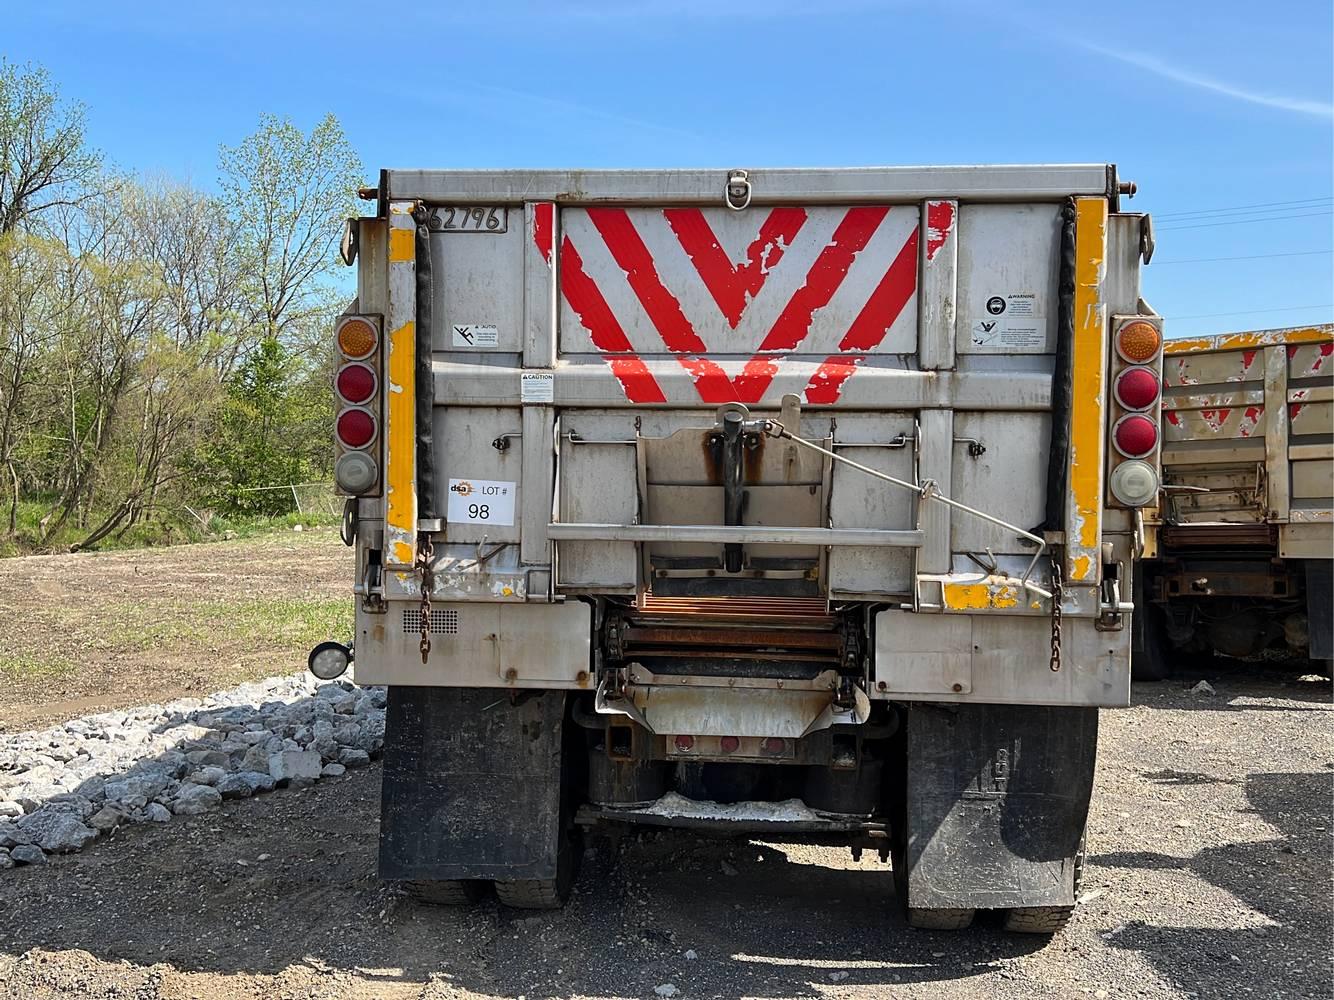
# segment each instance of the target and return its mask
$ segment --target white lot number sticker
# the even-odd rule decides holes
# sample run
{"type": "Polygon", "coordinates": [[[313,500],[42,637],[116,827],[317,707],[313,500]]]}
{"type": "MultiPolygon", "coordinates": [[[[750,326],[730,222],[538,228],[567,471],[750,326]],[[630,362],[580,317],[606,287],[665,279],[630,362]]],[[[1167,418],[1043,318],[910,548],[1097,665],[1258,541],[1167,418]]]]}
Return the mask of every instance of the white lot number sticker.
{"type": "Polygon", "coordinates": [[[453,523],[476,523],[513,526],[514,518],[516,484],[512,482],[469,479],[450,479],[448,492],[447,521],[453,523]]]}
{"type": "Polygon", "coordinates": [[[521,376],[521,403],[550,403],[554,401],[554,373],[547,371],[522,371],[521,376]]]}
{"type": "Polygon", "coordinates": [[[1047,343],[1046,324],[1034,293],[1014,293],[1006,295],[990,295],[985,304],[986,316],[972,321],[971,336],[973,345],[982,350],[999,351],[1045,350],[1047,343]]]}
{"type": "Polygon", "coordinates": [[[495,348],[498,344],[498,329],[495,325],[477,324],[453,324],[451,328],[452,336],[452,345],[457,348],[495,348]]]}

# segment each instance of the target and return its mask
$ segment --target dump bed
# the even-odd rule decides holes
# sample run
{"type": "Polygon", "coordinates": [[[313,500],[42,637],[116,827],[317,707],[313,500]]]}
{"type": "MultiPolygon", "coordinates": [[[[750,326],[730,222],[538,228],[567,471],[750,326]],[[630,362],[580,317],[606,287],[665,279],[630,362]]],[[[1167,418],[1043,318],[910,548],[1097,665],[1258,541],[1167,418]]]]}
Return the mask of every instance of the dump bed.
{"type": "MultiPolygon", "coordinates": [[[[718,171],[384,171],[377,218],[359,220],[359,317],[385,330],[382,467],[362,468],[378,482],[360,493],[368,592],[383,601],[359,620],[359,648],[379,650],[378,675],[391,683],[592,687],[617,671],[615,683],[659,691],[655,670],[728,678],[768,671],[854,671],[872,698],[1119,705],[1129,694],[1123,594],[1135,533],[1133,510],[1107,495],[1115,481],[1156,487],[1159,318],[1139,298],[1139,264],[1152,245],[1144,215],[1120,212],[1114,168],[1101,165],[718,171]],[[1128,418],[1110,390],[1124,367],[1148,371],[1154,395],[1128,418]],[[1150,426],[1148,450],[1116,451],[1110,425],[1124,417],[1150,426]],[[420,644],[450,651],[447,668],[417,663],[418,630],[439,625],[441,637],[420,644]],[[1132,363],[1112,349],[1113,334],[1130,326],[1149,352],[1132,363]],[[418,607],[424,580],[434,605],[418,607]]],[[[807,726],[804,707],[785,725],[807,726]]]]}
{"type": "Polygon", "coordinates": [[[1161,515],[1169,530],[1189,531],[1196,544],[1202,544],[1211,525],[1221,529],[1244,542],[1244,527],[1277,534],[1279,554],[1286,557],[1334,558],[1334,534],[1331,529],[1334,488],[1334,325],[1237,333],[1172,341],[1165,346],[1162,461],[1167,489],[1161,515]]]}

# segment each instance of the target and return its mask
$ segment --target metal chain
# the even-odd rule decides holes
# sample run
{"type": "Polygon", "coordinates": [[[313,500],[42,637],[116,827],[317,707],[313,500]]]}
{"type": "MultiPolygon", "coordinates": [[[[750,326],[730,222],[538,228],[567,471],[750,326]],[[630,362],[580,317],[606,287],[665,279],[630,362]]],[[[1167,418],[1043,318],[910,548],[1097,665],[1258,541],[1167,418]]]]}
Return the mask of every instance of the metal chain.
{"type": "Polygon", "coordinates": [[[418,572],[421,592],[420,603],[420,637],[419,648],[423,665],[427,663],[432,644],[430,638],[431,596],[433,588],[433,570],[431,564],[433,553],[433,544],[430,534],[423,532],[419,538],[418,552],[416,568],[418,572]]]}
{"type": "Polygon", "coordinates": [[[1059,557],[1052,560],[1051,634],[1051,651],[1049,664],[1051,671],[1058,672],[1062,665],[1062,611],[1063,591],[1062,570],[1059,557]]]}

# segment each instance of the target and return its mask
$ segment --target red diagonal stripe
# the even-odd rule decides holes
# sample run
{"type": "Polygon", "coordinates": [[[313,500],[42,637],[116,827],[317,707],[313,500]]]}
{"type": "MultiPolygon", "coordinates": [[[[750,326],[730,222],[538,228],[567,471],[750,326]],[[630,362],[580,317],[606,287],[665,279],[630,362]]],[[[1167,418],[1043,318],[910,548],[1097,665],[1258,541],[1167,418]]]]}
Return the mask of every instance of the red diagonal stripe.
{"type": "Polygon", "coordinates": [[[554,243],[554,224],[555,204],[550,202],[539,202],[534,205],[534,212],[533,235],[535,244],[549,265],[551,263],[554,243]]]}
{"type": "Polygon", "coordinates": [[[857,364],[864,360],[864,355],[832,355],[824,362],[812,376],[804,392],[805,401],[810,404],[823,405],[831,405],[837,402],[840,396],[843,383],[853,372],[857,364]]]}
{"type": "Polygon", "coordinates": [[[917,269],[918,229],[914,228],[909,237],[853,322],[839,344],[840,351],[871,352],[878,346],[914,292],[916,285],[917,269]]]}
{"type": "MultiPolygon", "coordinates": [[[[633,354],[633,348],[602,294],[584,269],[582,259],[567,235],[561,245],[561,278],[562,292],[581,322],[589,331],[595,347],[604,353],[633,354]]],[[[613,373],[621,383],[628,399],[636,403],[659,403],[667,401],[661,388],[641,360],[636,357],[606,358],[613,373]]]]}
{"type": "Polygon", "coordinates": [[[735,266],[721,246],[702,211],[696,208],[663,210],[664,217],[731,327],[737,327],[748,303],[761,289],[769,271],[774,268],[807,218],[806,211],[797,207],[779,207],[772,210],[761,226],[757,237],[747,248],[745,261],[735,266]]]}
{"type": "Polygon", "coordinates": [[[586,213],[602,236],[613,257],[625,273],[628,281],[662,338],[665,346],[674,353],[704,354],[708,350],[681,309],[680,303],[662,282],[651,255],[625,210],[609,208],[589,208],[586,213]]]}
{"type": "Polygon", "coordinates": [[[820,252],[807,275],[803,286],[796,291],[760,346],[760,352],[793,350],[808,334],[815,312],[828,303],[846,275],[857,254],[864,248],[876,229],[889,212],[889,207],[866,207],[850,208],[829,242],[820,252]]]}

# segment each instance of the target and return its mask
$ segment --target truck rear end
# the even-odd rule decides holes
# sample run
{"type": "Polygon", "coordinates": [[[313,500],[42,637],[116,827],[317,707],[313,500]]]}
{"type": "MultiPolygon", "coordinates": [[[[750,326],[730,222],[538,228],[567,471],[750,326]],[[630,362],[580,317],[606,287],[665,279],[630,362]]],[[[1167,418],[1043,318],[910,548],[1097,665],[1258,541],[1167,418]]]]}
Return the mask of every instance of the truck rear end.
{"type": "Polygon", "coordinates": [[[512,906],[557,906],[569,891],[583,830],[650,825],[836,844],[893,857],[901,901],[916,926],[966,926],[977,908],[1006,909],[1012,930],[1055,931],[1071,910],[1093,775],[1098,709],[1128,703],[1131,568],[1142,507],[1157,496],[1161,320],[1139,297],[1139,268],[1153,244],[1145,216],[1121,211],[1114,167],[1078,165],[753,171],[384,171],[374,192],[379,211],[350,225],[344,253],[358,265],[358,297],[340,321],[338,482],[349,498],[347,537],[357,548],[356,679],[388,686],[380,871],[438,901],[466,901],[491,885],[512,906]],[[1127,370],[1152,375],[1151,399],[1120,399],[1127,370]]]}
{"type": "Polygon", "coordinates": [[[1334,597],[1330,596],[1334,543],[1334,325],[1246,332],[1171,341],[1166,346],[1162,416],[1164,492],[1157,516],[1148,518],[1147,548],[1141,569],[1143,605],[1136,676],[1155,680],[1168,674],[1174,661],[1194,653],[1250,657],[1274,651],[1326,661],[1334,657],[1334,597]]]}

